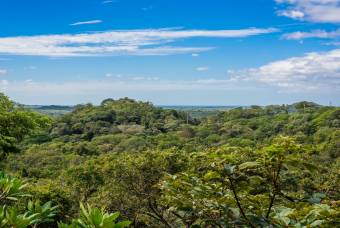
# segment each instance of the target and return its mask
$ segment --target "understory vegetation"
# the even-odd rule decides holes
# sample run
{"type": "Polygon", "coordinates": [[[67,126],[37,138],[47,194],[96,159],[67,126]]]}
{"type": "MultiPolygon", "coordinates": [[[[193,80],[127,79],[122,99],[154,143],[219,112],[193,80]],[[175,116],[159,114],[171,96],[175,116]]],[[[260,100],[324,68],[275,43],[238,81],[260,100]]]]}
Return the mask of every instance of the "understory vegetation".
{"type": "Polygon", "coordinates": [[[0,94],[0,205],[0,227],[54,227],[67,228],[90,227],[96,228],[127,227],[278,227],[340,227],[340,108],[320,105],[310,102],[301,102],[290,105],[254,106],[247,108],[236,108],[200,118],[194,118],[184,112],[156,107],[150,103],[137,101],[127,98],[117,100],[107,99],[97,106],[90,104],[77,105],[72,112],[56,117],[41,114],[14,103],[4,95],[0,94]]]}

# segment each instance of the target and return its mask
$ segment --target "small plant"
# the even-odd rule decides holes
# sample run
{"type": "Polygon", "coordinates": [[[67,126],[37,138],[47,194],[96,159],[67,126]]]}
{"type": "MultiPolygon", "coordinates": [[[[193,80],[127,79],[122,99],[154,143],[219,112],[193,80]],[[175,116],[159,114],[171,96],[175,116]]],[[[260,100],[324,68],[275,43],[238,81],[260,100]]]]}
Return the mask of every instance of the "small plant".
{"type": "Polygon", "coordinates": [[[126,221],[116,222],[119,216],[119,212],[113,213],[108,213],[103,210],[101,210],[97,208],[93,208],[88,205],[85,207],[81,202],[80,207],[81,211],[80,212],[80,218],[79,218],[75,220],[70,224],[59,223],[58,226],[60,228],[121,228],[128,227],[131,223],[130,221],[126,221]]]}
{"type": "Polygon", "coordinates": [[[3,228],[11,227],[20,228],[25,228],[32,224],[36,215],[30,215],[26,213],[24,214],[19,214],[19,213],[15,207],[10,207],[2,206],[0,209],[0,227],[3,228]]]}
{"type": "Polygon", "coordinates": [[[25,187],[28,185],[19,179],[9,176],[4,173],[0,171],[0,203],[2,204],[6,202],[7,201],[16,201],[20,198],[28,196],[30,196],[24,192],[25,187]]]}
{"type": "Polygon", "coordinates": [[[33,221],[32,219],[31,224],[34,224],[33,228],[34,227],[38,226],[40,224],[53,222],[55,217],[57,213],[58,206],[52,206],[52,203],[50,202],[44,203],[46,204],[41,205],[40,201],[29,201],[27,208],[27,212],[24,214],[28,216],[33,216],[33,221]]]}
{"type": "Polygon", "coordinates": [[[2,205],[0,208],[0,228],[7,227],[23,228],[31,226],[32,227],[36,227],[41,224],[46,223],[52,222],[57,212],[57,206],[52,206],[51,202],[48,202],[42,205],[41,206],[40,201],[29,201],[27,207],[25,211],[20,211],[14,206],[10,206],[7,204],[11,201],[17,201],[21,198],[29,196],[24,190],[27,185],[22,180],[10,176],[0,171],[0,202],[2,205]]]}

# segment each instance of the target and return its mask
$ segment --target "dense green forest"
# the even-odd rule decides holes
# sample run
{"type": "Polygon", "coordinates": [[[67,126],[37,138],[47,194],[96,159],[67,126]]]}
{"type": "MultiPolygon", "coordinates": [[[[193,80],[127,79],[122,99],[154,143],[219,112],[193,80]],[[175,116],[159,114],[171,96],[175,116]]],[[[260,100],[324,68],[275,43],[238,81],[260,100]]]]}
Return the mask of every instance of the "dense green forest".
{"type": "Polygon", "coordinates": [[[139,102],[126,98],[117,100],[106,99],[99,105],[85,104],[75,106],[71,112],[53,117],[39,113],[14,103],[1,93],[0,98],[0,147],[1,163],[0,184],[0,227],[72,227],[164,227],[168,228],[185,227],[340,227],[340,108],[320,105],[310,102],[301,102],[290,105],[254,106],[221,111],[214,115],[205,115],[201,118],[193,118],[185,112],[156,107],[146,102],[139,102]]]}

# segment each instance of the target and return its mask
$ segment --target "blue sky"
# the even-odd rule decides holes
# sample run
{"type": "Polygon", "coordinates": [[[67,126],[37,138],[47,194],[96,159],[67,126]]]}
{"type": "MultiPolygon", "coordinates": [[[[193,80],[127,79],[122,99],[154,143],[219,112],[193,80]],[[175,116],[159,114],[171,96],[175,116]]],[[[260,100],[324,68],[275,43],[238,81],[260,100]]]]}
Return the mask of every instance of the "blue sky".
{"type": "Polygon", "coordinates": [[[340,0],[184,0],[111,0],[61,0],[57,1],[41,0],[1,0],[0,5],[0,90],[18,102],[29,104],[71,104],[91,102],[97,103],[106,98],[129,97],[164,105],[219,105],[280,104],[308,100],[324,104],[330,103],[340,105],[340,0]]]}

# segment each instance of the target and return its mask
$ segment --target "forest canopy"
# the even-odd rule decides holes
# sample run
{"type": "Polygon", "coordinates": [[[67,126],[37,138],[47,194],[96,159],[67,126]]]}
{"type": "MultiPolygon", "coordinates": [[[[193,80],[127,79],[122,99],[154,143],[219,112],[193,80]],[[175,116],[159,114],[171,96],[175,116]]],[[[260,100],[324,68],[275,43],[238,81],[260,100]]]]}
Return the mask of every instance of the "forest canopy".
{"type": "Polygon", "coordinates": [[[191,117],[187,112],[156,107],[150,103],[124,98],[116,100],[106,99],[98,105],[88,104],[76,105],[72,112],[58,116],[47,116],[10,101],[5,95],[0,94],[0,151],[1,155],[0,192],[0,227],[168,227],[335,227],[340,226],[340,194],[339,190],[340,150],[340,108],[320,105],[306,101],[288,105],[252,106],[221,111],[199,118],[191,117]]]}

